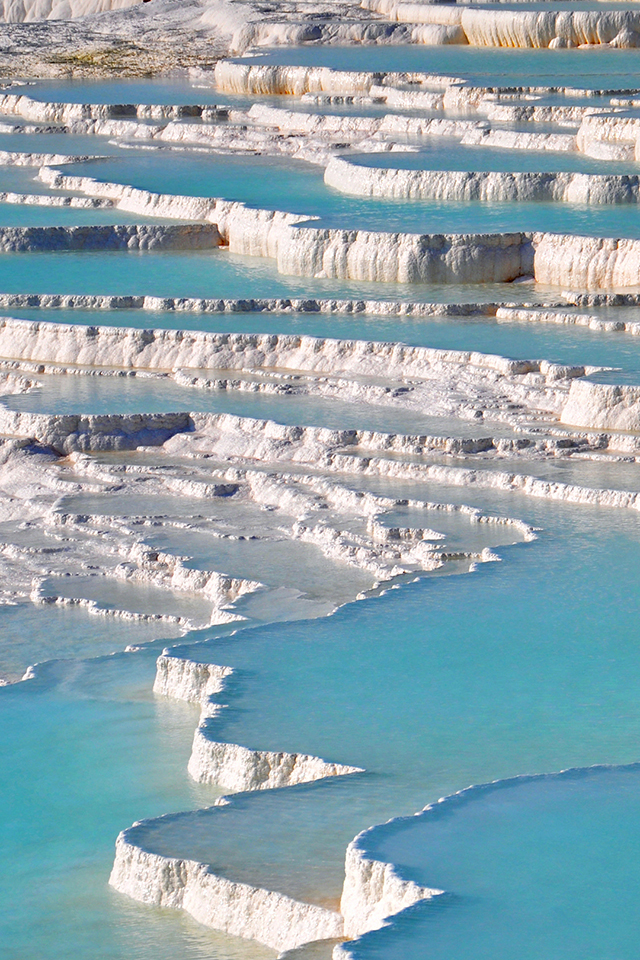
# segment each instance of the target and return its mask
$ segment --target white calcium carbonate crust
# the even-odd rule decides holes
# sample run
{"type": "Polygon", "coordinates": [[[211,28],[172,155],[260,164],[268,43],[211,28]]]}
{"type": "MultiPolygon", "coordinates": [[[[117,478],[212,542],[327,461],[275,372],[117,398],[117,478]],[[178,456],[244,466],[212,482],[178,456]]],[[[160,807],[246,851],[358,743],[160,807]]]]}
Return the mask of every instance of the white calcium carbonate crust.
{"type": "Polygon", "coordinates": [[[482,377],[484,371],[493,371],[504,376],[520,376],[541,370],[539,361],[517,360],[472,351],[450,350],[364,340],[342,340],[293,334],[267,334],[219,333],[179,330],[123,328],[52,323],[0,317],[0,356],[38,363],[81,365],[85,367],[165,371],[195,369],[250,371],[275,368],[324,374],[334,372],[402,379],[409,377],[430,377],[430,370],[442,366],[460,370],[470,366],[482,377]]]}
{"type": "Polygon", "coordinates": [[[591,429],[601,429],[640,433],[640,386],[601,384],[582,381],[577,381],[571,385],[568,399],[562,414],[562,423],[579,427],[588,424],[591,429]]]}
{"type": "Polygon", "coordinates": [[[599,175],[575,173],[522,173],[431,170],[414,170],[368,167],[340,158],[332,158],[325,170],[325,183],[341,192],[360,196],[402,199],[423,199],[494,202],[566,202],[584,204],[638,203],[640,196],[640,175],[599,175]]]}
{"type": "Polygon", "coordinates": [[[502,10],[497,6],[476,8],[468,5],[450,6],[394,0],[363,0],[362,6],[393,21],[445,25],[451,30],[457,28],[456,40],[451,42],[467,43],[476,46],[531,48],[561,48],[588,45],[610,44],[622,47],[634,47],[640,44],[640,16],[635,10],[520,10],[516,9],[502,10]]]}
{"type": "Polygon", "coordinates": [[[417,902],[431,899],[441,894],[441,890],[421,886],[412,881],[402,879],[393,865],[369,858],[364,854],[362,846],[367,830],[353,840],[347,847],[345,865],[345,879],[341,903],[341,912],[344,918],[346,937],[354,938],[383,926],[388,918],[417,902]]]}
{"type": "Polygon", "coordinates": [[[202,663],[171,655],[170,651],[165,651],[156,661],[156,676],[153,689],[154,693],[193,703],[205,704],[212,695],[219,693],[224,689],[224,680],[233,673],[232,668],[214,664],[202,663]]]}
{"type": "Polygon", "coordinates": [[[330,763],[311,755],[248,749],[237,744],[217,742],[208,738],[206,730],[199,726],[195,733],[188,769],[193,779],[201,783],[213,783],[229,791],[238,792],[281,788],[331,777],[363,772],[361,768],[335,763],[330,763]]]}
{"type": "Polygon", "coordinates": [[[32,438],[60,453],[67,455],[73,452],[119,450],[130,450],[142,445],[160,445],[176,433],[190,429],[191,422],[188,413],[171,414],[91,415],[51,415],[20,412],[0,408],[0,431],[10,436],[32,438]]]}
{"type": "Polygon", "coordinates": [[[0,0],[0,22],[16,23],[29,22],[48,19],[69,19],[108,12],[121,10],[140,4],[144,0],[0,0]]]}
{"type": "Polygon", "coordinates": [[[216,875],[206,864],[163,856],[147,852],[137,844],[134,837],[145,824],[138,824],[118,836],[114,866],[110,880],[112,886],[136,900],[153,905],[183,909],[203,925],[262,943],[280,952],[314,940],[340,938],[343,933],[343,920],[340,914],[315,905],[301,902],[276,892],[234,881],[216,875]]]}

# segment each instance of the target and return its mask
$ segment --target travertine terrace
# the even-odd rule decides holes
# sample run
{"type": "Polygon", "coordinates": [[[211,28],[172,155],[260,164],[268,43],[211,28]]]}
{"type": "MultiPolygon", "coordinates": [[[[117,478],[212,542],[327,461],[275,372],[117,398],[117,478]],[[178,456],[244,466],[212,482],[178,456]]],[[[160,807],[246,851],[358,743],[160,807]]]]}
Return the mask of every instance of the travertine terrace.
{"type": "MultiPolygon", "coordinates": [[[[0,4],[0,311],[0,609],[65,611],[147,631],[126,655],[147,662],[143,691],[170,717],[194,704],[191,754],[171,774],[192,783],[194,811],[141,812],[119,826],[110,885],[136,902],[183,910],[204,926],[284,952],[321,940],[340,957],[359,956],[360,939],[409,906],[443,894],[368,853],[368,820],[347,848],[343,889],[288,889],[282,865],[195,858],[194,849],[210,851],[227,810],[241,822],[271,796],[356,784],[388,774],[369,768],[346,730],[341,750],[297,748],[292,721],[282,741],[236,742],[225,731],[242,716],[238,690],[261,677],[209,657],[209,638],[241,638],[243,628],[327,618],[345,605],[510,558],[499,550],[537,540],[530,504],[624,521],[640,512],[640,380],[634,359],[640,333],[640,230],[640,84],[602,77],[597,85],[559,73],[540,79],[524,70],[517,85],[502,62],[459,59],[459,70],[400,68],[419,49],[514,48],[587,61],[640,47],[640,10],[601,3],[579,9],[384,0],[263,5],[225,0],[7,0],[0,4]],[[364,58],[369,50],[391,52],[376,70],[364,58]],[[322,61],[322,50],[341,46],[344,60],[322,61]],[[168,648],[144,647],[150,636],[168,648]]],[[[119,646],[46,651],[26,640],[0,668],[1,685],[36,688],[69,660],[119,654],[119,646]]],[[[365,726],[354,707],[353,729],[365,726]]]]}

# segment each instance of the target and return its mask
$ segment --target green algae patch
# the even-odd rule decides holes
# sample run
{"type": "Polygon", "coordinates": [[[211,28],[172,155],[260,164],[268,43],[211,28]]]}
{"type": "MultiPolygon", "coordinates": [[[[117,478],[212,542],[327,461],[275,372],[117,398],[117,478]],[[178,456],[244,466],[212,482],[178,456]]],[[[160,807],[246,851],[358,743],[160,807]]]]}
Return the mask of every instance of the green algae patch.
{"type": "Polygon", "coordinates": [[[48,63],[67,66],[75,72],[107,71],[129,76],[151,76],[154,71],[153,66],[148,62],[148,53],[133,45],[125,45],[87,50],[81,50],[65,53],[59,53],[47,58],[48,63]]]}

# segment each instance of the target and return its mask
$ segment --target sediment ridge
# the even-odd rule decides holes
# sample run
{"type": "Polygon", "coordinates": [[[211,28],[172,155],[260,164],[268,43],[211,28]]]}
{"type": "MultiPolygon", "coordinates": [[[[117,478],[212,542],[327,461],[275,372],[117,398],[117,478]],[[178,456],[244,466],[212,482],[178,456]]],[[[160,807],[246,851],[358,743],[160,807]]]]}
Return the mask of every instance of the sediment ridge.
{"type": "Polygon", "coordinates": [[[312,940],[339,938],[343,935],[343,920],[340,914],[315,905],[301,902],[276,892],[216,876],[206,864],[146,852],[137,837],[144,832],[144,821],[120,833],[116,845],[116,856],[109,883],[121,892],[143,903],[184,910],[205,926],[257,941],[278,951],[288,950],[312,940]]]}
{"type": "Polygon", "coordinates": [[[599,175],[576,173],[519,173],[418,170],[366,167],[341,158],[332,158],[325,171],[325,183],[341,192],[361,196],[407,199],[497,202],[560,202],[586,204],[638,203],[640,196],[640,175],[599,175]]]}
{"type": "MultiPolygon", "coordinates": [[[[367,857],[363,846],[370,830],[365,830],[348,845],[345,860],[345,879],[340,908],[345,921],[345,937],[356,938],[366,932],[382,927],[389,918],[417,902],[432,899],[442,894],[442,890],[422,886],[412,881],[403,879],[392,864],[386,863],[367,857]]],[[[333,954],[336,959],[350,956],[348,948],[339,946],[333,954]]]]}
{"type": "MultiPolygon", "coordinates": [[[[562,287],[570,285],[590,290],[637,286],[640,269],[640,240],[575,236],[547,233],[454,234],[429,235],[315,228],[297,225],[304,220],[300,215],[253,209],[228,201],[159,195],[121,185],[101,183],[90,178],[66,176],[50,168],[42,168],[41,176],[58,188],[117,199],[118,208],[154,216],[208,220],[214,224],[231,252],[274,259],[279,272],[299,276],[401,283],[472,283],[507,282],[523,277],[533,277],[537,282],[562,287]]],[[[203,246],[216,246],[216,233],[194,233],[203,246]]],[[[161,238],[163,228],[148,228],[161,238]]],[[[190,228],[181,228],[188,237],[190,228]]]]}
{"type": "Polygon", "coordinates": [[[251,749],[238,745],[211,740],[207,734],[207,728],[201,726],[196,730],[188,767],[191,776],[196,782],[216,784],[227,790],[238,792],[281,788],[314,781],[328,777],[347,775],[362,772],[362,768],[341,764],[327,762],[318,757],[297,753],[288,753],[251,749]]]}
{"type": "MultiPolygon", "coordinates": [[[[0,356],[7,359],[92,368],[100,367],[163,371],[180,369],[213,370],[287,370],[319,373],[354,372],[361,376],[384,375],[390,379],[425,376],[431,365],[470,366],[508,376],[521,376],[539,371],[544,361],[515,360],[477,352],[410,346],[396,343],[356,340],[342,340],[293,334],[266,334],[218,333],[180,330],[146,329],[75,325],[7,318],[0,318],[0,356]]],[[[573,368],[549,364],[549,369],[571,375],[573,368]]],[[[576,373],[585,369],[576,367],[576,373]]]]}
{"type": "Polygon", "coordinates": [[[441,43],[459,43],[480,46],[559,49],[587,45],[607,44],[617,47],[635,47],[639,45],[640,15],[631,10],[502,10],[494,8],[475,8],[467,5],[441,6],[398,0],[362,0],[362,6],[397,22],[423,23],[444,28],[441,43]]]}
{"type": "MultiPolygon", "coordinates": [[[[114,865],[110,880],[112,886],[136,900],[185,910],[201,923],[213,928],[255,940],[280,951],[287,950],[313,940],[339,938],[343,935],[344,924],[341,914],[266,889],[232,881],[215,874],[209,865],[189,860],[180,860],[144,850],[145,821],[124,831],[118,836],[114,865]]],[[[229,668],[183,660],[166,650],[158,660],[154,691],[203,705],[203,717],[195,735],[188,771],[196,780],[238,790],[270,789],[318,780],[325,777],[361,772],[359,768],[327,763],[312,756],[252,750],[233,744],[213,742],[206,737],[206,719],[216,715],[209,698],[223,690],[225,680],[232,672],[229,668]]]]}
{"type": "Polygon", "coordinates": [[[118,250],[193,250],[210,249],[222,243],[215,225],[198,224],[168,225],[130,225],[67,226],[17,227],[0,227],[0,253],[21,253],[41,251],[118,250]]]}
{"type": "Polygon", "coordinates": [[[172,655],[167,649],[156,661],[156,675],[153,688],[154,693],[185,701],[200,704],[204,709],[212,696],[223,691],[225,679],[233,673],[232,668],[209,663],[202,663],[172,655]]]}

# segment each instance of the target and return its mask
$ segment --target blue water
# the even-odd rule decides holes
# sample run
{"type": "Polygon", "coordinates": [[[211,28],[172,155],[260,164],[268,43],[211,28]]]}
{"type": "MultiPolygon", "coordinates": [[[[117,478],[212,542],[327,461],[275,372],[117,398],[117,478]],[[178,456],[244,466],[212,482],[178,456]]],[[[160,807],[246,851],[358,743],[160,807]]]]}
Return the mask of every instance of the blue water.
{"type": "Polygon", "coordinates": [[[173,297],[233,298],[292,297],[394,299],[446,302],[529,301],[538,294],[557,298],[557,288],[512,284],[418,284],[408,287],[402,284],[327,280],[279,275],[272,260],[230,254],[226,249],[200,252],[146,252],[128,251],[39,252],[26,256],[22,254],[0,255],[0,290],[9,293],[59,293],[136,295],[173,297]]]}
{"type": "Polygon", "coordinates": [[[88,226],[110,224],[158,223],[157,219],[132,214],[110,209],[74,209],[66,207],[51,207],[31,205],[0,203],[0,227],[77,226],[88,226]]]}
{"type": "Polygon", "coordinates": [[[478,789],[440,805],[419,817],[376,830],[366,843],[367,851],[398,864],[402,875],[447,891],[441,899],[410,909],[389,929],[363,939],[354,951],[360,959],[401,954],[405,957],[492,960],[496,957],[535,960],[540,957],[585,958],[636,957],[640,921],[635,904],[638,885],[640,774],[637,766],[614,768],[594,768],[541,779],[509,781],[478,789]]]}
{"type": "Polygon", "coordinates": [[[358,227],[364,229],[423,233],[502,232],[541,230],[602,236],[640,237],[636,205],[602,207],[544,203],[494,203],[439,201],[403,201],[353,198],[339,193],[324,184],[322,169],[288,159],[224,157],[188,158],[163,155],[152,155],[131,159],[90,161],[72,168],[97,179],[115,181],[155,192],[218,197],[233,200],[244,200],[251,205],[269,209],[281,209],[318,218],[318,224],[329,227],[358,227]],[[256,169],[265,171],[263,176],[256,176],[256,169]],[[287,189],[282,188],[285,170],[287,189]]]}
{"type": "Polygon", "coordinates": [[[308,752],[367,768],[365,775],[294,790],[242,797],[223,810],[171,818],[138,832],[151,849],[223,863],[225,874],[305,897],[338,895],[344,844],[360,829],[403,812],[410,814],[429,801],[474,782],[600,761],[627,762],[635,757],[640,714],[637,704],[640,675],[633,646],[640,594],[624,575],[638,562],[638,521],[607,512],[527,503],[513,496],[510,508],[547,527],[538,543],[503,549],[504,563],[484,566],[473,576],[425,580],[352,608],[345,608],[328,620],[253,631],[190,649],[190,655],[231,665],[238,671],[222,701],[230,704],[220,720],[210,722],[211,737],[256,747],[308,752]]]}
{"type": "MultiPolygon", "coordinates": [[[[208,856],[224,873],[330,903],[338,896],[345,843],[360,829],[389,816],[417,809],[429,800],[472,782],[602,760],[625,762],[635,757],[640,718],[637,705],[640,680],[633,639],[640,597],[625,573],[638,562],[637,524],[612,513],[530,504],[523,511],[529,520],[545,522],[548,531],[539,542],[506,550],[504,564],[483,566],[475,576],[425,581],[342,611],[329,620],[256,630],[190,650],[238,670],[224,699],[230,704],[213,735],[255,746],[304,750],[367,767],[367,775],[238,799],[230,807],[170,820],[144,838],[152,848],[208,856]],[[598,570],[598,594],[591,588],[598,570]],[[459,614],[473,609],[472,621],[459,614]]],[[[42,956],[121,957],[131,923],[139,924],[134,956],[169,958],[176,948],[188,957],[229,956],[188,922],[127,901],[105,888],[115,832],[137,818],[206,805],[214,795],[188,784],[184,771],[197,711],[180,704],[148,701],[154,654],[150,652],[48,672],[41,682],[0,692],[2,743],[11,743],[9,790],[3,791],[3,856],[14,865],[5,897],[3,941],[12,958],[23,954],[27,922],[30,949],[42,956]],[[36,769],[38,791],[27,804],[14,801],[36,769]],[[44,873],[55,881],[34,896],[35,879],[44,873]]],[[[522,514],[523,498],[512,498],[522,514]]]]}
{"type": "MultiPolygon", "coordinates": [[[[232,93],[218,91],[213,84],[204,80],[190,85],[181,80],[175,82],[147,80],[141,81],[123,79],[108,81],[41,80],[25,89],[14,87],[12,93],[23,93],[37,100],[57,100],[62,102],[116,104],[120,103],[135,104],[205,105],[247,109],[255,102],[255,98],[232,93]]],[[[329,106],[303,102],[294,97],[267,96],[260,98],[260,102],[310,112],[352,113],[353,106],[336,104],[329,106]]],[[[373,115],[389,112],[385,105],[358,105],[358,114],[373,115]]],[[[187,122],[198,122],[198,118],[185,118],[187,122]]],[[[11,117],[11,121],[15,122],[17,118],[11,117]]]]}
{"type": "MultiPolygon", "coordinates": [[[[132,957],[199,960],[213,956],[235,960],[248,956],[246,944],[223,938],[172,912],[139,908],[107,886],[115,836],[121,827],[142,812],[158,814],[173,806],[206,802],[212,791],[199,791],[182,776],[196,710],[186,705],[154,700],[149,696],[151,656],[141,672],[128,656],[52,670],[47,679],[0,690],[2,793],[0,827],[2,857],[0,933],[4,958],[15,960],[31,957],[128,960],[132,957]]],[[[249,956],[263,958],[273,954],[253,945],[249,956]]]]}
{"type": "Polygon", "coordinates": [[[141,622],[132,624],[121,620],[91,615],[82,609],[51,606],[45,608],[26,602],[0,607],[0,676],[14,680],[20,679],[28,666],[53,659],[76,660],[119,652],[130,644],[146,643],[160,637],[175,636],[175,627],[141,622]],[[46,631],[42,627],[46,620],[46,631]]]}
{"type": "MultiPolygon", "coordinates": [[[[63,376],[40,379],[44,386],[34,388],[27,393],[1,398],[0,404],[8,409],[47,414],[83,413],[87,414],[195,412],[204,413],[228,413],[294,425],[323,426],[335,429],[363,429],[390,433],[419,434],[439,433],[452,426],[439,417],[410,409],[404,410],[388,404],[369,402],[355,402],[294,393],[286,394],[264,394],[241,390],[182,388],[169,381],[107,377],[63,376]]],[[[454,432],[459,431],[466,436],[478,435],[485,436],[491,428],[462,420],[455,421],[454,432]]]]}
{"type": "MultiPolygon", "coordinates": [[[[25,132],[0,133],[0,149],[13,152],[57,154],[73,156],[120,155],[123,148],[106,136],[74,134],[61,132],[37,133],[29,131],[29,124],[25,124],[25,132]]],[[[23,122],[18,115],[0,116],[0,121],[17,125],[23,122]]],[[[5,169],[1,171],[4,178],[5,169]]]]}
{"type": "Polygon", "coordinates": [[[254,57],[244,58],[243,62],[316,65],[354,71],[395,71],[439,73],[467,79],[470,83],[485,86],[566,86],[584,89],[640,89],[638,74],[640,59],[637,50],[621,50],[593,47],[589,49],[570,51],[539,49],[523,49],[477,48],[453,45],[440,47],[418,46],[385,46],[335,47],[307,45],[308,46],[273,48],[254,57]]]}

